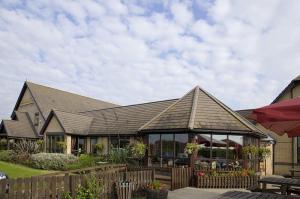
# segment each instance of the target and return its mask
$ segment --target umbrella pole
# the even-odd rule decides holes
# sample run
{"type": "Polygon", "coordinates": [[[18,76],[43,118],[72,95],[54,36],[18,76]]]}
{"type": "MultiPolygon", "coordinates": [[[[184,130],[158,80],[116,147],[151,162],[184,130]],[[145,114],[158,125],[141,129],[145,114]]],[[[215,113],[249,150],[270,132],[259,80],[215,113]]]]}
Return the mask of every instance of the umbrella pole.
{"type": "Polygon", "coordinates": [[[295,160],[294,155],[295,154],[294,147],[295,149],[294,142],[294,137],[292,137],[292,169],[294,169],[294,164],[295,160]]]}

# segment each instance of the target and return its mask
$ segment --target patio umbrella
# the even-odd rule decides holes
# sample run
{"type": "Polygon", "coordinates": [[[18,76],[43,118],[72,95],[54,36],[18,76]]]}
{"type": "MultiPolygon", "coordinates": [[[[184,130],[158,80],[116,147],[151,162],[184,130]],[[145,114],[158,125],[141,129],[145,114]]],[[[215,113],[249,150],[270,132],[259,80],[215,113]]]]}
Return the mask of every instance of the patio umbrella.
{"type": "Polygon", "coordinates": [[[286,133],[290,137],[300,136],[300,97],[296,97],[298,98],[283,101],[278,103],[276,103],[253,110],[251,117],[253,119],[259,123],[266,128],[271,130],[278,134],[278,135],[282,135],[286,133]]]}

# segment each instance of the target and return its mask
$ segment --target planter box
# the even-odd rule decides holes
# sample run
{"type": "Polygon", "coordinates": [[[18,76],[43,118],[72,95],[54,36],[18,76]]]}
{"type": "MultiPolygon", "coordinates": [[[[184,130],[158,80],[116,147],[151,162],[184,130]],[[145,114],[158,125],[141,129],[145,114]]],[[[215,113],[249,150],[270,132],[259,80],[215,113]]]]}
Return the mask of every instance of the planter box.
{"type": "Polygon", "coordinates": [[[168,197],[168,190],[154,190],[146,189],[146,198],[149,199],[167,199],[168,197]]]}
{"type": "Polygon", "coordinates": [[[200,188],[241,188],[245,189],[258,185],[259,176],[201,176],[197,176],[197,187],[200,188]]]}

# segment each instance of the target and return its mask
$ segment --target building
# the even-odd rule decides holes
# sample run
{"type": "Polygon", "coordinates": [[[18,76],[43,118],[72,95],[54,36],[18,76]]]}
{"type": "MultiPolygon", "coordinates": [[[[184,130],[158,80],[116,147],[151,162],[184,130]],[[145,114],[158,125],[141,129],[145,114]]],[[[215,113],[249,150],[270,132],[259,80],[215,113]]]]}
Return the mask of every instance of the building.
{"type": "MultiPolygon", "coordinates": [[[[300,141],[299,137],[290,138],[285,134],[282,136],[280,136],[275,133],[271,131],[266,129],[260,125],[252,121],[256,126],[256,127],[265,132],[273,138],[277,142],[273,147],[273,157],[271,158],[272,162],[269,167],[273,166],[273,173],[278,175],[289,174],[291,169],[294,167],[296,168],[300,168],[300,141]]],[[[292,99],[300,96],[300,76],[298,76],[289,83],[283,90],[271,103],[271,104],[282,101],[288,99],[292,99]]],[[[251,121],[249,117],[252,111],[251,109],[249,110],[245,110],[237,111],[243,116],[251,121]]]]}
{"type": "Polygon", "coordinates": [[[251,145],[259,146],[261,139],[267,136],[241,115],[232,110],[206,91],[197,86],[179,99],[175,99],[124,106],[119,106],[109,103],[84,97],[31,83],[26,81],[13,112],[12,120],[2,122],[1,129],[1,135],[11,138],[18,134],[18,138],[22,137],[22,132],[12,133],[17,127],[13,128],[8,124],[15,122],[15,126],[20,126],[26,123],[30,123],[32,138],[44,138],[46,152],[55,152],[71,154],[84,153],[94,153],[96,144],[101,143],[104,147],[103,153],[109,153],[110,146],[122,148],[138,140],[142,140],[148,145],[147,156],[149,165],[169,166],[187,164],[187,154],[183,151],[187,142],[197,141],[201,146],[197,162],[201,166],[206,166],[213,162],[220,168],[231,166],[236,167],[246,165],[242,155],[242,146],[251,145]],[[27,120],[20,119],[23,115],[27,115],[27,120]],[[25,106],[30,103],[31,108],[25,106]],[[21,110],[22,104],[26,107],[21,110]]]}

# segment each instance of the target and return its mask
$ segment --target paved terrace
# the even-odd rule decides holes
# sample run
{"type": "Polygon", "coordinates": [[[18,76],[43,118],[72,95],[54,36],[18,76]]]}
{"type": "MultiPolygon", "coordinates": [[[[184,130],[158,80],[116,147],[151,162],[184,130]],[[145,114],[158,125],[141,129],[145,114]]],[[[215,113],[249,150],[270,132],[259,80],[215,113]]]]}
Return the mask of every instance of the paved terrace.
{"type": "Polygon", "coordinates": [[[170,191],[168,195],[168,199],[214,199],[216,198],[223,193],[227,192],[228,191],[234,191],[232,190],[250,192],[244,189],[203,189],[188,187],[186,188],[180,189],[172,191],[170,191]]]}

